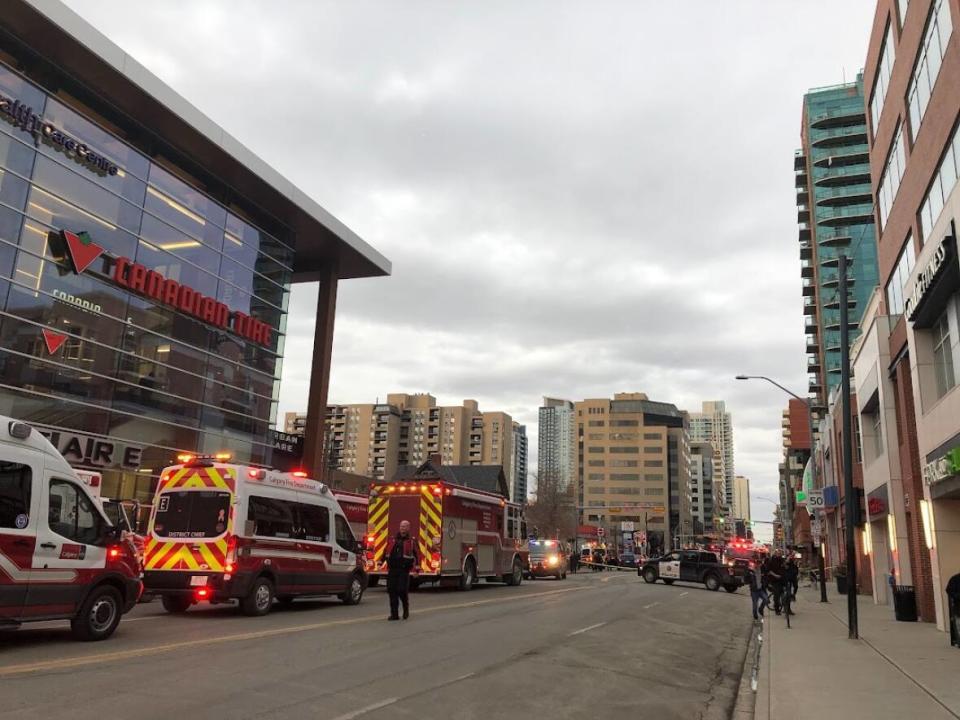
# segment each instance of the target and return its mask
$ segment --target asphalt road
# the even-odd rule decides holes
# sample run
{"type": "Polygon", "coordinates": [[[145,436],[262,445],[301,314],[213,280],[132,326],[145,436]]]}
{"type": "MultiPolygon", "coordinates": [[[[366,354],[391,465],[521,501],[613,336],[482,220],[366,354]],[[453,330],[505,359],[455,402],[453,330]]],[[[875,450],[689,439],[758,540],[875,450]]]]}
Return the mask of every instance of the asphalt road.
{"type": "Polygon", "coordinates": [[[619,718],[728,718],[732,709],[751,623],[747,593],[710,592],[697,585],[646,585],[634,573],[582,573],[564,580],[525,581],[519,588],[480,584],[472,592],[427,588],[412,595],[412,618],[402,622],[387,622],[387,598],[383,588],[370,589],[359,607],[345,607],[334,601],[301,601],[262,618],[246,618],[229,606],[197,607],[184,616],[168,616],[158,602],[141,605],[125,618],[113,639],[91,644],[74,642],[62,622],[0,633],[0,718],[129,718],[135,720],[205,718],[309,718],[319,720],[467,719],[478,718],[619,718]]]}

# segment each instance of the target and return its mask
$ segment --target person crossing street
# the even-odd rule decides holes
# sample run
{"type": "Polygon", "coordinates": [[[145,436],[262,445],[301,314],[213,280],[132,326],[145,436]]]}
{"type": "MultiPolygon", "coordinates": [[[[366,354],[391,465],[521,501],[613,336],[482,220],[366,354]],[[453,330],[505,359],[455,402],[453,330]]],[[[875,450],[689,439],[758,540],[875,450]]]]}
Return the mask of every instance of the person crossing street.
{"type": "Polygon", "coordinates": [[[389,621],[400,620],[399,607],[402,603],[403,611],[403,619],[409,618],[409,595],[410,573],[417,563],[417,553],[416,544],[410,534],[410,522],[405,520],[400,523],[398,533],[391,541],[387,549],[386,558],[388,572],[387,577],[387,589],[389,597],[390,611],[389,621]]]}

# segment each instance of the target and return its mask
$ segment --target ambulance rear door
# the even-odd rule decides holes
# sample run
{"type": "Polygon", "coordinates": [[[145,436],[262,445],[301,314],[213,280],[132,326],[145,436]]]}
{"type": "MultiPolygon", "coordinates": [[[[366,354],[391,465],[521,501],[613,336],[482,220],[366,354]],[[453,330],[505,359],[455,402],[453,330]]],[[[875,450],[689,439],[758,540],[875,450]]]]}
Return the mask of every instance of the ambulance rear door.
{"type": "Polygon", "coordinates": [[[38,488],[42,486],[42,467],[38,465],[39,455],[12,445],[0,444],[0,625],[5,621],[15,621],[21,618],[29,587],[38,524],[40,495],[38,488]]]}

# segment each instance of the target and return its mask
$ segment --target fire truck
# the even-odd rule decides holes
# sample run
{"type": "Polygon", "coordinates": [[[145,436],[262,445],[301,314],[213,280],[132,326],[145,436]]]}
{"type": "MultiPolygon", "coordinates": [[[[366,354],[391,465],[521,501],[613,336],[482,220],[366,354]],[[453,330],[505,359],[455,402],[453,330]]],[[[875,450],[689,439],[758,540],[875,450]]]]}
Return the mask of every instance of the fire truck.
{"type": "Polygon", "coordinates": [[[389,538],[395,536],[402,521],[410,521],[411,536],[418,539],[419,561],[413,572],[412,583],[418,585],[426,582],[455,585],[462,590],[470,590],[481,578],[514,586],[519,585],[528,569],[528,552],[525,523],[520,505],[507,501],[502,495],[453,483],[439,474],[418,472],[408,480],[375,484],[370,491],[369,514],[366,541],[366,564],[370,586],[376,585],[387,574],[385,553],[389,538]]]}

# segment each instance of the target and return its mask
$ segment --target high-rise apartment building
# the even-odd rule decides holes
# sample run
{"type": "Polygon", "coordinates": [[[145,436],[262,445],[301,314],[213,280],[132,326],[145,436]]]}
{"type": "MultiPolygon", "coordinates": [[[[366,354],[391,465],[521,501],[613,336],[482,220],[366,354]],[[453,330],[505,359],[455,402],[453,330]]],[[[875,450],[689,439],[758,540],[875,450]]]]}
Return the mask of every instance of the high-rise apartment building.
{"type": "Polygon", "coordinates": [[[543,404],[539,409],[537,472],[540,478],[555,476],[563,487],[567,487],[575,480],[577,464],[576,426],[573,403],[567,400],[544,397],[543,404]]]}
{"type": "Polygon", "coordinates": [[[437,406],[436,398],[429,394],[389,394],[385,403],[337,405],[328,406],[325,448],[327,467],[367,476],[377,480],[391,479],[399,465],[422,464],[432,455],[440,455],[443,465],[502,465],[507,479],[515,478],[514,424],[510,415],[500,412],[481,412],[475,400],[465,400],[461,406],[437,406]]]}
{"type": "Polygon", "coordinates": [[[737,475],[734,479],[734,489],[732,511],[733,518],[738,520],[751,521],[750,496],[750,480],[744,476],[737,475]]]}
{"type": "Polygon", "coordinates": [[[726,518],[730,518],[730,509],[733,503],[734,473],[734,457],[732,419],[731,414],[727,412],[723,401],[704,401],[702,405],[701,411],[690,413],[690,442],[709,442],[714,450],[714,487],[715,499],[718,506],[716,510],[717,514],[726,518]]]}
{"type": "Polygon", "coordinates": [[[587,399],[574,404],[577,442],[577,493],[581,522],[604,526],[612,533],[620,534],[621,522],[633,522],[635,528],[646,530],[651,551],[675,547],[682,537],[694,534],[691,510],[689,424],[688,416],[671,404],[651,401],[643,393],[620,393],[612,399],[587,399]]]}
{"type": "Polygon", "coordinates": [[[719,530],[716,522],[714,492],[714,448],[709,442],[690,442],[690,449],[691,458],[690,469],[691,513],[693,518],[694,534],[709,534],[719,530]]]}
{"type": "Polygon", "coordinates": [[[795,493],[802,488],[803,475],[811,453],[810,424],[806,402],[792,398],[788,402],[787,408],[783,410],[781,423],[783,458],[780,464],[779,503],[781,514],[780,518],[786,541],[794,542],[793,519],[796,508],[795,493]]]}
{"type": "Polygon", "coordinates": [[[878,279],[865,112],[863,75],[854,82],[813,89],[804,96],[801,127],[802,149],[795,153],[794,164],[797,198],[803,302],[806,325],[809,380],[809,392],[817,398],[817,406],[824,407],[830,390],[840,384],[840,305],[838,291],[839,255],[848,256],[848,291],[851,338],[855,338],[860,319],[870,294],[878,279]]]}
{"type": "Polygon", "coordinates": [[[294,412],[286,412],[284,416],[284,432],[290,434],[303,435],[305,431],[307,417],[306,413],[294,412]]]}
{"type": "Polygon", "coordinates": [[[514,502],[525,503],[527,499],[528,485],[528,438],[526,432],[526,426],[513,421],[513,436],[514,458],[512,467],[513,471],[513,478],[511,482],[511,498],[514,502]]]}
{"type": "Polygon", "coordinates": [[[857,407],[864,452],[864,485],[875,590],[892,566],[898,583],[915,587],[920,617],[948,629],[948,602],[943,588],[960,569],[960,438],[960,344],[960,264],[957,252],[957,228],[960,223],[960,133],[957,122],[960,111],[960,50],[956,36],[957,5],[946,0],[878,0],[863,76],[868,91],[868,139],[877,224],[881,291],[870,336],[857,359],[857,407]]]}

